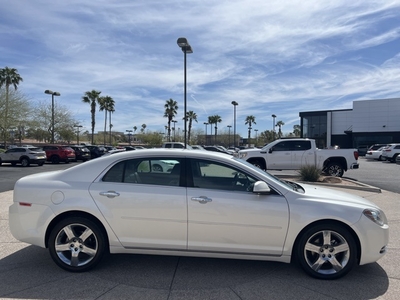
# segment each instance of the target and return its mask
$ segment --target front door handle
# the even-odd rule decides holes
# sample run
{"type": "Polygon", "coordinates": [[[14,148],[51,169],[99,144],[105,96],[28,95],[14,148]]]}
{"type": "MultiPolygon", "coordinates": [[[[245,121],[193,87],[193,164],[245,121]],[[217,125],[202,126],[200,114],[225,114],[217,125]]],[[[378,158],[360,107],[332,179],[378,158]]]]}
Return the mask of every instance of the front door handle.
{"type": "Polygon", "coordinates": [[[108,191],[106,192],[102,192],[98,193],[102,196],[105,196],[109,198],[112,198],[120,196],[120,193],[119,193],[115,191],[108,191]]]}
{"type": "Polygon", "coordinates": [[[192,197],[191,199],[192,201],[196,201],[202,204],[205,204],[209,202],[212,202],[212,199],[205,196],[200,196],[198,197],[192,197]]]}

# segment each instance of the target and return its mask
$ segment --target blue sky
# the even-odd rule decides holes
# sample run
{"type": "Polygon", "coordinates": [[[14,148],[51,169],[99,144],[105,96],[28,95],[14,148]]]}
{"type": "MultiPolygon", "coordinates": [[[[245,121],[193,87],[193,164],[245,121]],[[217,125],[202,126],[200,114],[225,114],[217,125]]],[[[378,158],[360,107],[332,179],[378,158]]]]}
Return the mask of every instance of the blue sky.
{"type": "MultiPolygon", "coordinates": [[[[336,109],[350,109],[354,100],[400,98],[400,0],[363,1],[231,0],[118,0],[68,0],[0,0],[0,67],[15,67],[24,80],[18,88],[34,102],[50,100],[50,96],[43,93],[47,89],[60,92],[56,100],[69,109],[84,128],[90,130],[90,106],[81,101],[84,92],[94,89],[112,97],[116,103],[113,119],[114,130],[123,131],[145,123],[150,130],[163,132],[168,120],[163,117],[165,101],[171,98],[179,103],[177,127],[183,128],[183,54],[176,42],[179,37],[186,37],[193,48],[194,53],[187,56],[187,111],[192,110],[198,115],[198,123],[194,124],[194,130],[204,130],[209,115],[221,115],[220,131],[227,131],[227,125],[233,125],[233,101],[237,101],[237,132],[246,137],[245,117],[254,114],[257,124],[252,127],[261,131],[272,129],[272,114],[285,123],[282,129],[285,133],[293,130],[293,125],[299,124],[299,112],[336,109]]],[[[96,131],[102,130],[104,123],[104,112],[96,112],[96,131]]]]}

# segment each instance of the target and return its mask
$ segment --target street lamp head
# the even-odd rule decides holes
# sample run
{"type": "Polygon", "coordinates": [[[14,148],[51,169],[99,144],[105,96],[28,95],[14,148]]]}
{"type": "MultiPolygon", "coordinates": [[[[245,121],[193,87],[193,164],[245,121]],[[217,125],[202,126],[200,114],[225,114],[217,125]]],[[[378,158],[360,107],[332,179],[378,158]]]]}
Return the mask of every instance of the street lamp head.
{"type": "Polygon", "coordinates": [[[182,37],[180,38],[178,38],[177,43],[180,48],[181,48],[183,52],[188,53],[193,53],[193,50],[191,46],[187,40],[186,38],[182,37]]]}
{"type": "Polygon", "coordinates": [[[235,106],[239,105],[238,104],[236,101],[232,101],[231,104],[235,106]]]}
{"type": "Polygon", "coordinates": [[[227,125],[228,129],[229,128],[233,127],[231,125],[227,125]]]}
{"type": "Polygon", "coordinates": [[[271,115],[273,116],[271,117],[276,118],[276,115],[274,114],[271,115]]]}
{"type": "Polygon", "coordinates": [[[45,94],[49,94],[55,96],[60,96],[60,93],[58,92],[54,92],[50,90],[45,90],[45,94]]]}

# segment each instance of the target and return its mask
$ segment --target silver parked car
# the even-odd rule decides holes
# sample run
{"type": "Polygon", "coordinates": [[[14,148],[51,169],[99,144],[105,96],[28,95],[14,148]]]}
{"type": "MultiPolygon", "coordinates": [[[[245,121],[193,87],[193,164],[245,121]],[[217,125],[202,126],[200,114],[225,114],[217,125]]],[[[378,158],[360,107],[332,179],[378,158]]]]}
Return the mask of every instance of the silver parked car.
{"type": "Polygon", "coordinates": [[[5,153],[0,153],[0,165],[3,163],[11,163],[13,166],[19,164],[24,167],[28,167],[32,164],[36,164],[41,166],[45,163],[46,159],[46,154],[41,148],[37,148],[32,146],[33,147],[16,147],[8,149],[5,153]]]}
{"type": "Polygon", "coordinates": [[[385,255],[389,239],[389,230],[385,214],[377,205],[363,198],[345,193],[311,185],[283,181],[242,160],[229,155],[211,152],[176,149],[151,149],[147,150],[121,152],[81,164],[60,172],[50,172],[24,177],[15,183],[13,203],[9,209],[9,221],[11,233],[18,240],[49,249],[50,254],[55,263],[63,269],[74,272],[86,271],[96,266],[107,252],[211,257],[239,259],[272,260],[286,263],[297,261],[307,274],[320,279],[334,279],[344,276],[355,266],[374,262],[385,255]],[[171,162],[172,168],[162,172],[153,170],[154,162],[171,162]]]}

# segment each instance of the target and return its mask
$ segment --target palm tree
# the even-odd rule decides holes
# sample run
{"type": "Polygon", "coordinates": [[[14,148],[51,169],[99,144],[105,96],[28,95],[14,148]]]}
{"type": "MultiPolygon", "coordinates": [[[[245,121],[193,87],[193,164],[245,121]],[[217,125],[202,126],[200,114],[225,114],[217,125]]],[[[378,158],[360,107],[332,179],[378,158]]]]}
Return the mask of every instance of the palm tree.
{"type": "Polygon", "coordinates": [[[187,139],[189,144],[190,140],[190,137],[192,125],[192,121],[198,122],[197,119],[197,114],[192,111],[190,111],[186,113],[186,118],[184,118],[185,123],[186,122],[189,121],[188,128],[188,137],[187,139]]]}
{"type": "Polygon", "coordinates": [[[251,134],[252,124],[256,124],[255,120],[255,116],[251,115],[249,116],[247,116],[245,120],[245,125],[246,125],[250,126],[248,128],[248,146],[250,146],[251,136],[251,134]]]}
{"type": "Polygon", "coordinates": [[[99,111],[105,111],[105,115],[104,134],[104,145],[106,145],[107,125],[107,113],[109,110],[109,108],[114,106],[115,104],[115,102],[112,97],[108,96],[102,96],[104,97],[99,97],[99,103],[100,107],[99,111]]]}
{"type": "Polygon", "coordinates": [[[170,98],[169,100],[166,100],[166,102],[164,106],[165,110],[164,117],[167,117],[168,119],[168,140],[170,143],[171,139],[171,123],[177,113],[177,111],[178,107],[177,102],[170,98]]]}
{"type": "Polygon", "coordinates": [[[112,126],[113,126],[111,122],[111,116],[114,111],[115,113],[115,102],[113,101],[114,102],[110,102],[108,106],[109,117],[110,121],[109,128],[109,136],[110,138],[109,143],[111,146],[112,142],[112,126]]]}
{"type": "Polygon", "coordinates": [[[95,120],[96,106],[99,101],[99,97],[101,93],[101,91],[91,90],[93,91],[87,91],[82,98],[82,101],[85,103],[89,103],[91,107],[91,130],[92,134],[91,141],[92,145],[94,142],[94,138],[95,120]]]}
{"type": "Polygon", "coordinates": [[[9,91],[9,87],[12,85],[14,88],[14,90],[17,90],[18,86],[23,80],[19,73],[18,74],[18,70],[14,68],[10,68],[6,66],[5,68],[1,69],[0,70],[0,88],[4,86],[5,86],[6,92],[5,110],[4,117],[3,135],[4,139],[4,146],[7,146],[7,130],[9,125],[8,122],[8,113],[9,91]]]}
{"type": "Polygon", "coordinates": [[[134,133],[135,133],[137,129],[137,126],[135,126],[133,127],[134,133]]]}
{"type": "Polygon", "coordinates": [[[301,133],[301,129],[300,125],[294,125],[293,128],[293,133],[296,137],[300,137],[301,133]]]}
{"type": "Polygon", "coordinates": [[[279,128],[278,133],[278,138],[281,138],[282,136],[282,134],[281,127],[286,124],[282,121],[278,121],[276,124],[277,127],[279,128]]]}
{"type": "Polygon", "coordinates": [[[214,124],[215,125],[214,129],[215,129],[214,135],[215,133],[215,144],[217,144],[217,128],[218,130],[217,124],[221,122],[222,122],[222,120],[220,116],[218,115],[214,115],[209,117],[209,122],[210,124],[214,124]]]}
{"type": "Polygon", "coordinates": [[[140,131],[143,133],[144,133],[145,129],[147,126],[146,124],[142,124],[141,127],[140,131]]]}

